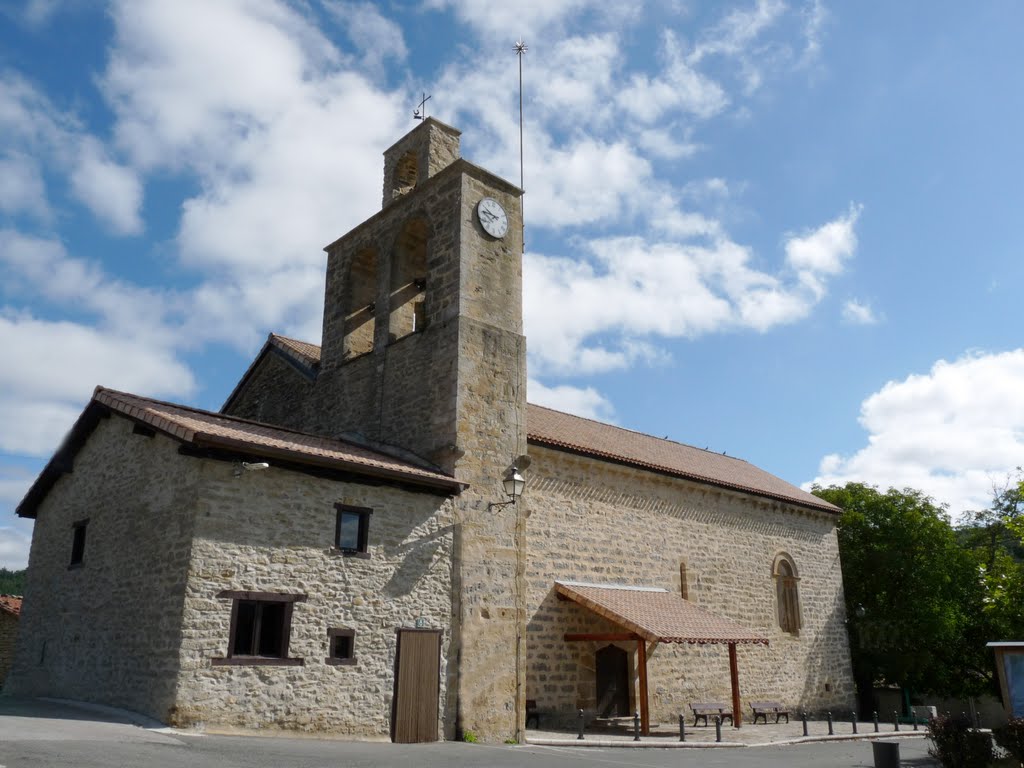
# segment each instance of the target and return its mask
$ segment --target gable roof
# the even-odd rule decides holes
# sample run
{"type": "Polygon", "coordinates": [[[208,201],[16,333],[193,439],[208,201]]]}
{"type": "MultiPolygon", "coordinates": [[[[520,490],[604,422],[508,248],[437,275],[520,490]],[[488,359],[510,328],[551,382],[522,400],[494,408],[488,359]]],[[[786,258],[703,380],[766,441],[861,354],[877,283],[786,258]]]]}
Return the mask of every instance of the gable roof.
{"type": "Polygon", "coordinates": [[[74,456],[104,414],[114,412],[199,450],[210,449],[263,458],[292,464],[346,472],[362,476],[412,485],[447,494],[459,493],[466,485],[439,471],[346,441],[319,436],[226,415],[97,387],[89,404],[15,511],[21,517],[34,517],[38,506],[61,474],[70,470],[74,456]]]}
{"type": "Polygon", "coordinates": [[[768,644],[768,636],[762,632],[748,628],[730,619],[718,616],[695,604],[662,588],[607,584],[555,581],[556,594],[578,604],[649,641],[703,644],[729,643],[750,644],[768,644]]]}
{"type": "Polygon", "coordinates": [[[528,439],[535,443],[651,470],[657,472],[833,513],[840,512],[839,508],[741,459],[591,420],[531,404],[527,416],[528,439]]]}
{"type": "Polygon", "coordinates": [[[0,595],[0,613],[6,613],[16,617],[20,616],[22,604],[22,597],[10,595],[0,595]]]}
{"type": "MultiPolygon", "coordinates": [[[[728,456],[528,403],[526,424],[528,441],[533,443],[661,473],[834,514],[842,512],[839,508],[739,458],[728,456]]],[[[321,347],[275,334],[270,335],[260,357],[270,348],[295,356],[297,361],[311,368],[319,367],[321,347]]],[[[255,361],[234,391],[238,391],[256,365],[255,361]]]]}

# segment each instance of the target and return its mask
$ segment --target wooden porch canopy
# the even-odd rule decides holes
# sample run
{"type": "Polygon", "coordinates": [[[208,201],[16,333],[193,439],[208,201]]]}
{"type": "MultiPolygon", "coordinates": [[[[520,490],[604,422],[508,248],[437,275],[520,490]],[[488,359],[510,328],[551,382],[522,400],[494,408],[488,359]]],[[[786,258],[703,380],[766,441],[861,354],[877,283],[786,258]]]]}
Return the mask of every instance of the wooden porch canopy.
{"type": "Polygon", "coordinates": [[[644,734],[649,734],[649,721],[646,658],[648,642],[707,644],[727,644],[729,648],[730,670],[734,724],[738,728],[741,724],[736,644],[768,644],[768,637],[763,633],[714,614],[662,588],[571,582],[554,582],[559,598],[571,600],[626,630],[623,634],[565,634],[566,641],[607,640],[636,640],[637,644],[641,727],[644,734]]]}

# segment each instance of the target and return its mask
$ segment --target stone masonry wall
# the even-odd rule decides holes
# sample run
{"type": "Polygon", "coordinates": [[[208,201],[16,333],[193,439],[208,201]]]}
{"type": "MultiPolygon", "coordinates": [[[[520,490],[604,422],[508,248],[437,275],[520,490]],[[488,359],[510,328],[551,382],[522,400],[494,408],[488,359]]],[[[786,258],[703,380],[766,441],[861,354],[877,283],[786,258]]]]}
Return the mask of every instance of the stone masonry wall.
{"type": "Polygon", "coordinates": [[[452,501],[432,494],[408,492],[388,486],[339,482],[275,468],[234,478],[230,464],[207,462],[204,466],[196,529],[184,608],[185,634],[180,651],[181,678],[174,724],[215,728],[264,728],[329,732],[365,737],[387,737],[390,731],[397,629],[424,626],[442,631],[440,732],[450,738],[454,736],[455,700],[447,695],[446,681],[451,668],[451,562],[453,542],[452,501]],[[227,655],[232,599],[217,597],[224,590],[305,594],[305,601],[294,604],[288,655],[304,660],[302,666],[214,666],[210,660],[227,655]],[[373,508],[369,526],[369,558],[345,555],[333,548],[337,503],[373,508]],[[355,629],[355,665],[328,665],[328,628],[355,629]]]}
{"type": "Polygon", "coordinates": [[[0,612],[0,689],[4,686],[5,680],[13,661],[19,622],[17,617],[5,612],[0,612]]]}
{"type": "Polygon", "coordinates": [[[176,443],[159,435],[152,437],[133,434],[133,423],[118,415],[101,420],[76,457],[73,471],[59,479],[39,509],[34,528],[16,659],[4,692],[35,696],[54,696],[124,707],[165,721],[174,700],[186,572],[189,555],[199,461],[178,455],[176,443]],[[83,565],[69,568],[74,523],[88,518],[83,565]]]}
{"type": "MultiPolygon", "coordinates": [[[[745,719],[749,719],[748,701],[763,699],[781,700],[794,709],[850,711],[854,698],[835,523],[833,516],[531,445],[527,509],[528,568],[527,692],[540,708],[571,720],[575,710],[595,707],[594,652],[608,643],[565,643],[563,633],[622,631],[574,603],[555,598],[554,581],[561,580],[663,587],[680,594],[680,561],[686,562],[689,598],[711,612],[768,633],[771,645],[738,646],[739,681],[745,719]],[[779,629],[772,564],[779,552],[789,553],[798,567],[802,627],[797,637],[779,629]]],[[[692,701],[731,700],[727,645],[654,644],[648,660],[651,721],[673,723],[692,701]]],[[[615,643],[630,652],[634,689],[630,708],[635,708],[635,643],[615,643]]]]}
{"type": "Polygon", "coordinates": [[[230,415],[293,429],[302,429],[303,425],[311,420],[313,381],[284,359],[283,354],[271,348],[252,371],[244,385],[231,401],[230,415]]]}

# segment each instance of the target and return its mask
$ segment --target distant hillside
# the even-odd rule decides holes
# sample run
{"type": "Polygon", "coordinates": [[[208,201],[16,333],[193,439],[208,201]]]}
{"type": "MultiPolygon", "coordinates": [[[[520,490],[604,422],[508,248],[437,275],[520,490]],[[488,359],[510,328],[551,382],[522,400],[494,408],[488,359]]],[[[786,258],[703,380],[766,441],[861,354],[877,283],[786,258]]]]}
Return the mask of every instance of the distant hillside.
{"type": "Polygon", "coordinates": [[[5,568],[0,568],[0,594],[23,595],[26,576],[26,570],[12,571],[5,568]]]}

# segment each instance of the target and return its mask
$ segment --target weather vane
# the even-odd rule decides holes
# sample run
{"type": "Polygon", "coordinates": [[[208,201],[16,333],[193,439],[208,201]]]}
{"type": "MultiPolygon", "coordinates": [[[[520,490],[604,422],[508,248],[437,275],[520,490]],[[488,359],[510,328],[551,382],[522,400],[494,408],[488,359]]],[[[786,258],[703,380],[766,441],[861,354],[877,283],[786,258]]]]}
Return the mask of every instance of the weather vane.
{"type": "Polygon", "coordinates": [[[426,112],[425,108],[426,102],[432,97],[425,94],[425,91],[422,95],[422,99],[418,106],[414,111],[414,115],[413,116],[414,120],[422,120],[426,118],[426,112]]]}

